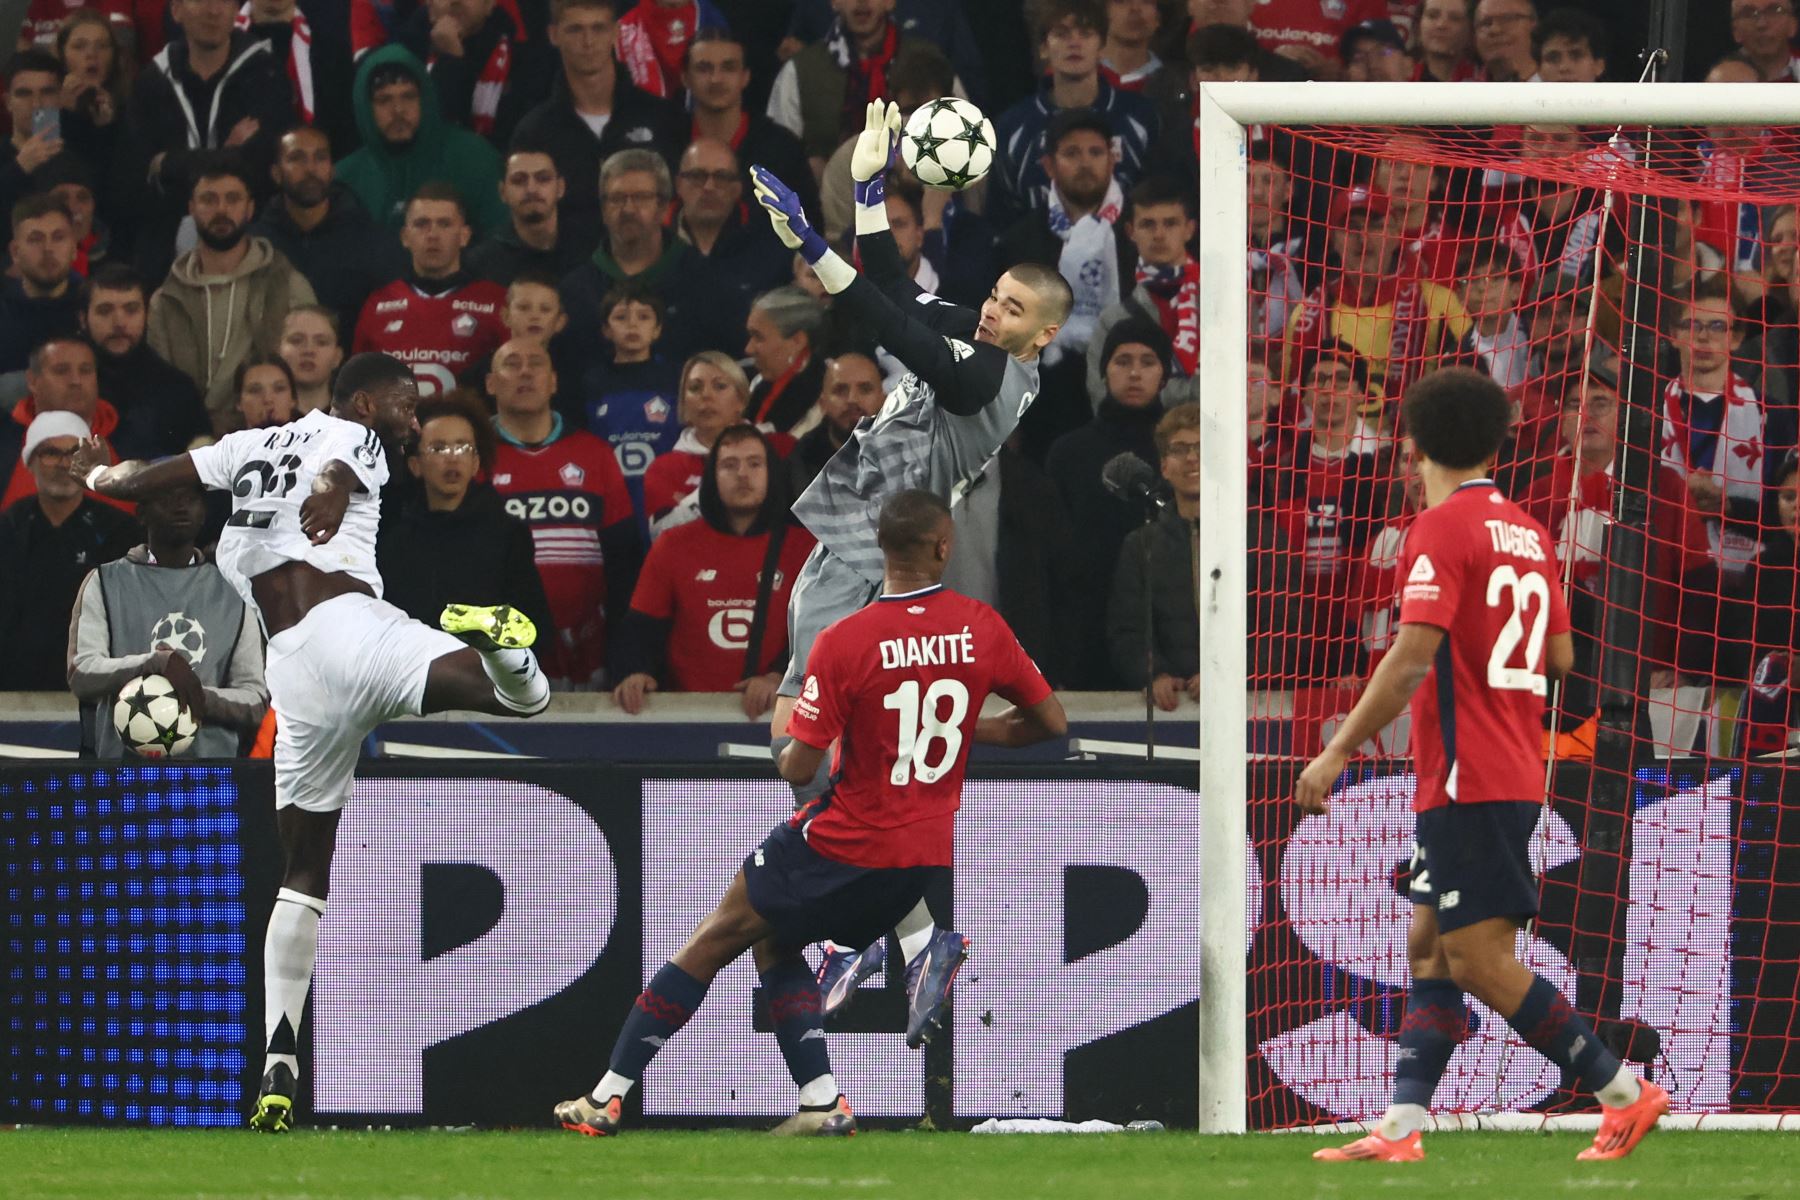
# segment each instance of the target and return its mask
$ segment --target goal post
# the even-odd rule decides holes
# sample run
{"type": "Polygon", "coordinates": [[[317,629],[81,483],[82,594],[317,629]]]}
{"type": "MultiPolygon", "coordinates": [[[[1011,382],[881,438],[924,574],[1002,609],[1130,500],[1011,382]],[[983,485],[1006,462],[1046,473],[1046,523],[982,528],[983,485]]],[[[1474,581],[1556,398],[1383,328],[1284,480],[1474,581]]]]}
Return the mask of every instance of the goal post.
{"type": "MultiPolygon", "coordinates": [[[[1202,1132],[1231,1133],[1256,1128],[1350,1128],[1364,1117],[1373,1082],[1381,1078],[1384,1047],[1397,1027],[1405,986],[1391,966],[1331,959],[1324,941],[1349,956],[1348,942],[1372,936],[1367,928],[1326,930],[1318,923],[1306,928],[1291,910],[1283,914],[1284,929],[1271,931],[1274,919],[1265,906],[1290,906],[1289,884],[1316,885],[1320,905],[1329,904],[1330,889],[1351,872],[1322,858],[1311,860],[1315,875],[1302,878],[1300,870],[1264,851],[1269,822],[1252,811],[1252,792],[1291,775],[1265,769],[1273,759],[1288,759],[1296,769],[1312,754],[1304,738],[1322,739],[1333,710],[1324,685],[1291,686],[1276,699],[1255,690],[1253,592],[1265,585],[1260,568],[1252,568],[1254,527],[1268,516],[1246,511],[1246,497],[1255,494],[1252,464],[1245,453],[1253,438],[1245,393],[1253,385],[1249,354],[1255,338],[1279,373],[1299,369],[1290,323],[1268,328],[1251,273],[1252,223],[1250,131],[1255,127],[1304,132],[1311,161],[1381,158],[1385,151],[1369,126],[1401,132],[1488,127],[1577,127],[1589,131],[1774,126],[1792,132],[1793,171],[1781,198],[1749,197],[1742,176],[1717,185],[1723,201],[1736,205],[1793,203],[1800,193],[1800,105],[1784,89],[1755,84],[1598,84],[1237,83],[1202,85],[1197,100],[1200,343],[1198,363],[1201,403],[1201,493],[1195,583],[1200,630],[1201,710],[1199,736],[1201,931],[1199,1006],[1198,1123],[1202,1132]],[[1257,958],[1278,941],[1284,951],[1297,945],[1319,960],[1270,982],[1253,978],[1260,969],[1257,958]],[[1311,1042],[1303,1042],[1259,1013],[1271,1003],[1307,1009],[1311,1042]],[[1259,1108],[1258,1091],[1281,1090],[1284,1098],[1275,1111],[1259,1108]],[[1307,1086],[1294,1086],[1284,1070],[1316,1071],[1307,1086]],[[1269,730],[1284,721],[1291,731],[1278,737],[1269,730]],[[1246,931],[1250,931],[1251,953],[1246,959],[1246,931]],[[1333,1071],[1356,1079],[1327,1078],[1333,1071]]],[[[1627,733],[1634,748],[1611,785],[1628,840],[1635,798],[1652,786],[1669,795],[1667,830],[1653,813],[1647,828],[1669,834],[1664,852],[1678,859],[1701,837],[1702,870],[1684,862],[1646,882],[1629,860],[1617,869],[1618,894],[1590,897],[1590,911],[1637,902],[1636,888],[1669,886],[1663,877],[1686,869],[1702,880],[1708,870],[1729,879],[1689,909],[1699,937],[1717,941],[1735,936],[1738,905],[1734,891],[1751,870],[1743,846],[1732,849],[1732,831],[1751,808],[1750,798],[1717,797],[1705,769],[1694,780],[1655,764],[1696,746],[1738,763],[1735,786],[1746,788],[1755,769],[1743,746],[1751,697],[1744,687],[1726,686],[1723,649],[1714,649],[1710,666],[1718,671],[1709,686],[1683,688],[1686,667],[1671,660],[1664,665],[1676,679],[1660,698],[1639,695],[1637,728],[1627,733]],[[1690,727],[1697,721],[1712,732],[1697,740],[1690,727]]],[[[1579,403],[1567,400],[1579,426],[1589,415],[1588,378],[1603,350],[1596,350],[1595,324],[1610,320],[1626,329],[1613,339],[1627,348],[1641,338],[1653,357],[1666,334],[1660,314],[1664,277],[1648,283],[1631,276],[1648,259],[1665,268],[1661,246],[1604,281],[1624,293],[1605,291],[1601,256],[1610,252],[1608,222],[1620,225],[1619,238],[1630,239],[1624,220],[1609,209],[1596,219],[1590,246],[1573,233],[1565,262],[1583,304],[1588,340],[1573,371],[1581,376],[1579,403]],[[1653,292],[1648,310],[1627,309],[1628,292],[1636,285],[1653,292]],[[1587,276],[1574,254],[1591,254],[1596,268],[1587,276]]],[[[1496,1075],[1491,1092],[1465,1080],[1443,1120],[1468,1128],[1480,1112],[1481,1128],[1540,1128],[1565,1126],[1569,1118],[1543,1116],[1552,1082],[1521,1078],[1514,1054],[1531,1054],[1487,1030],[1494,1040],[1483,1049],[1479,1070],[1496,1075]],[[1509,1115],[1509,1107],[1534,1110],[1509,1115]]],[[[1795,1128],[1799,1106],[1791,1099],[1800,1083],[1785,1064],[1762,1072],[1771,1078],[1749,1083],[1755,1071],[1734,1059],[1724,1080],[1710,1091],[1694,1086],[1685,1093],[1693,1102],[1692,1128],[1795,1128]]],[[[1608,995],[1615,1009],[1621,992],[1632,992],[1635,1012],[1661,1012],[1627,972],[1665,969],[1655,955],[1672,928],[1650,917],[1651,931],[1608,920],[1603,939],[1614,943],[1610,959],[1572,966],[1561,957],[1567,945],[1546,950],[1566,973],[1565,989],[1575,996],[1576,966],[1581,969],[1585,995],[1608,995]]],[[[1615,388],[1624,392],[1618,439],[1623,445],[1628,432],[1645,458],[1632,472],[1619,471],[1619,489],[1650,474],[1664,433],[1664,366],[1614,360],[1615,388]]],[[[1620,211],[1649,194],[1688,208],[1682,235],[1698,239],[1707,183],[1684,183],[1659,192],[1650,167],[1627,156],[1609,168],[1567,162],[1546,167],[1548,174],[1595,192],[1617,189],[1620,211]]],[[[1544,881],[1546,910],[1565,901],[1581,909],[1575,862],[1588,829],[1581,820],[1557,817],[1554,804],[1534,844],[1534,863],[1544,881]],[[1568,869],[1553,882],[1548,873],[1559,865],[1568,869]],[[1551,896],[1555,888],[1574,894],[1573,898],[1551,896]]],[[[1583,730],[1550,730],[1546,777],[1554,800],[1559,787],[1586,788],[1573,804],[1592,808],[1601,792],[1590,777],[1605,761],[1593,759],[1594,721],[1583,730]],[[1587,781],[1570,786],[1559,775],[1559,757],[1587,737],[1587,781]]],[[[1384,822],[1367,840],[1382,843],[1378,853],[1363,845],[1360,898],[1345,898],[1345,923],[1375,924],[1381,904],[1398,902],[1391,883],[1368,865],[1397,845],[1405,806],[1383,792],[1384,822]]],[[[1687,1000],[1671,1002],[1664,1038],[1700,1037],[1707,1019],[1729,1026],[1739,1005],[1763,999],[1729,955],[1716,967],[1722,999],[1708,1017],[1687,1000]]],[[[1605,647],[1614,657],[1592,650],[1607,669],[1593,671],[1595,691],[1622,678],[1615,631],[1638,620],[1648,629],[1654,602],[1645,600],[1645,613],[1614,613],[1606,608],[1608,595],[1630,595],[1629,589],[1610,591],[1605,587],[1605,541],[1601,542],[1597,612],[1610,618],[1605,647]]],[[[1762,1021],[1766,1042],[1771,1024],[1787,1023],[1767,1061],[1800,1064],[1800,1023],[1779,1015],[1779,997],[1770,1009],[1781,1021],[1762,1021]]],[[[1683,614],[1704,601],[1722,613],[1732,589],[1715,580],[1712,595],[1686,581],[1678,585],[1677,607],[1683,614]]],[[[1659,502],[1647,486],[1644,495],[1627,498],[1615,491],[1610,522],[1602,505],[1593,519],[1604,529],[1659,502]]],[[[1636,1018],[1611,1021],[1601,1032],[1621,1046],[1643,1047],[1636,1018]]],[[[1333,847],[1314,839],[1306,853],[1355,855],[1358,835],[1338,827],[1333,847]]],[[[1800,361],[1790,364],[1765,349],[1756,384],[1782,370],[1800,377],[1800,361]]],[[[1591,529],[1575,530],[1579,496],[1568,497],[1570,561],[1591,529]]],[[[1380,744],[1381,754],[1396,761],[1408,757],[1404,731],[1380,744]]],[[[1728,1029],[1714,1029],[1746,1062],[1754,1056],[1747,1041],[1728,1029]]],[[[1452,268],[1432,296],[1462,287],[1469,267],[1452,268]]],[[[1299,389],[1291,376],[1277,380],[1284,408],[1298,404],[1299,389]]],[[[1498,153],[1488,165],[1488,175],[1503,179],[1519,165],[1498,153]]],[[[1318,629],[1306,629],[1299,640],[1303,652],[1314,653],[1325,639],[1318,629]]],[[[1729,571],[1729,550],[1719,551],[1720,535],[1708,525],[1720,571],[1729,571]]],[[[1653,527],[1646,554],[1675,553],[1653,527]]],[[[1780,857],[1783,840],[1771,831],[1759,853],[1780,857]]],[[[1769,914],[1769,927],[1791,927],[1800,913],[1769,914]]],[[[1313,548],[1293,544],[1283,551],[1297,564],[1309,558],[1313,548]]],[[[1479,177],[1483,164],[1465,152],[1457,168],[1479,177]]],[[[1737,231],[1728,230],[1723,278],[1734,281],[1729,242],[1737,231]]],[[[1553,473],[1548,449],[1532,465],[1546,477],[1553,473]]],[[[1553,442],[1565,401],[1558,399],[1549,419],[1553,442]]],[[[1402,480],[1382,476],[1378,486],[1399,495],[1402,480]]],[[[1529,256],[1531,234],[1543,234],[1542,227],[1517,236],[1529,256]]],[[[1399,355],[1402,337],[1391,331],[1383,336],[1399,355]]],[[[1315,196],[1312,219],[1320,221],[1327,205],[1315,196]]],[[[1333,177],[1320,187],[1346,191],[1345,180],[1333,177]]],[[[1450,258],[1471,253],[1467,243],[1447,249],[1450,258]]],[[[1752,236],[1761,246],[1773,240],[1766,228],[1752,236]]],[[[1389,409],[1400,389],[1387,378],[1389,409]]],[[[1556,973],[1532,958],[1526,962],[1548,976],[1556,973]]],[[[1366,786],[1376,792],[1390,780],[1369,779],[1366,786]]],[[[1286,817],[1279,836],[1285,840],[1294,823],[1286,817]]],[[[1773,903],[1794,903],[1792,892],[1784,892],[1773,903]]],[[[1664,1045],[1665,1058],[1689,1052],[1664,1045]]],[[[1720,429],[1720,455],[1732,435],[1720,429]]],[[[1614,549],[1631,544],[1631,537],[1620,535],[1614,549]]],[[[1482,1026],[1503,1024],[1479,1013],[1482,1026]]],[[[1767,868],[1771,879],[1780,879],[1783,868],[1767,868]]],[[[1498,219],[1503,207],[1495,202],[1489,219],[1498,219]]],[[[1485,353],[1484,333],[1472,342],[1485,353]]],[[[1585,149],[1604,154],[1596,140],[1585,149]]],[[[1784,779],[1768,786],[1790,790],[1784,779]]],[[[1693,280],[1681,284],[1686,300],[1693,280]]],[[[1582,877],[1605,878],[1603,870],[1582,877]]]]}

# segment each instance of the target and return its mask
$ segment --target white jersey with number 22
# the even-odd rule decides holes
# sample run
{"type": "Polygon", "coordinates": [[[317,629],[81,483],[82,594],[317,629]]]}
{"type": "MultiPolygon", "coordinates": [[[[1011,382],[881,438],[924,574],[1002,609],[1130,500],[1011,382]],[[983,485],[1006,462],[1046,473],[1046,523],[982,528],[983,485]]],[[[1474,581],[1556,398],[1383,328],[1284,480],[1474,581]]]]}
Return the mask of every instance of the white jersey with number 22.
{"type": "Polygon", "coordinates": [[[376,561],[376,541],[380,518],[380,490],[389,478],[386,452],[375,430],[318,409],[283,427],[232,432],[215,444],[188,452],[205,487],[231,492],[234,508],[218,543],[217,560],[221,571],[252,607],[251,578],[287,562],[306,562],[324,572],[343,572],[370,586],[377,598],[384,592],[376,561]],[[320,470],[334,460],[345,463],[362,486],[351,498],[340,527],[331,539],[315,546],[301,528],[300,511],[320,470]]]}

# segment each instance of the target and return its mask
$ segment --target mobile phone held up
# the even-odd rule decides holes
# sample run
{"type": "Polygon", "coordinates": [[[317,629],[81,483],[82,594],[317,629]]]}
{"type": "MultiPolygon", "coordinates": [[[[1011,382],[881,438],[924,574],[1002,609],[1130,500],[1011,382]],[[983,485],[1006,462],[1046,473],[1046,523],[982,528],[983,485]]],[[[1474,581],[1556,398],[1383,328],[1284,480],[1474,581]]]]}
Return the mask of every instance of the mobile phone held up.
{"type": "Polygon", "coordinates": [[[32,135],[45,137],[51,140],[61,140],[61,109],[56,107],[47,107],[34,110],[31,123],[32,135]]]}

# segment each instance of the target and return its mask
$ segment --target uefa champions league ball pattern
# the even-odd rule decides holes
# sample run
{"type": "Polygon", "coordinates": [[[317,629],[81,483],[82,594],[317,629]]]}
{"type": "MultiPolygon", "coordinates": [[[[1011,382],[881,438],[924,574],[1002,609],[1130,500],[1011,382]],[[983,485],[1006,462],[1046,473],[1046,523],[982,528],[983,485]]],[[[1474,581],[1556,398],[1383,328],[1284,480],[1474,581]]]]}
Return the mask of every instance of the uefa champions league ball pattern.
{"type": "Polygon", "coordinates": [[[993,125],[973,103],[954,97],[942,97],[920,106],[905,123],[900,142],[900,158],[925,187],[948,191],[960,191],[985,177],[993,163],[997,141],[993,125]]]}
{"type": "Polygon", "coordinates": [[[182,708],[171,682],[163,675],[149,675],[129,680],[121,689],[113,711],[115,727],[126,747],[142,758],[158,758],[177,756],[191,750],[199,725],[190,713],[182,708]]]}
{"type": "Polygon", "coordinates": [[[204,660],[206,652],[206,633],[200,622],[180,611],[168,614],[156,622],[151,632],[151,651],[167,648],[180,652],[192,666],[199,666],[204,660]]]}

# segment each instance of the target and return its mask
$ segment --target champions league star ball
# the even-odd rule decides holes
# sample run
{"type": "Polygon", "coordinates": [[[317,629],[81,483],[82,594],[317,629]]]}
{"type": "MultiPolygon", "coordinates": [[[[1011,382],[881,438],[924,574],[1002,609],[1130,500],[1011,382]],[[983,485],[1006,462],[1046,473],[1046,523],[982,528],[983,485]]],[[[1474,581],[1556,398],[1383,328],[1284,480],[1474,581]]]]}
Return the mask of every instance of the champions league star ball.
{"type": "Polygon", "coordinates": [[[199,727],[192,714],[183,708],[170,681],[163,675],[150,675],[131,679],[121,688],[113,713],[115,727],[126,747],[140,757],[159,758],[182,755],[191,749],[199,727]]]}
{"type": "Polygon", "coordinates": [[[973,103],[954,97],[942,97],[920,106],[906,122],[900,137],[900,158],[924,186],[943,191],[960,191],[985,177],[993,163],[997,142],[993,125],[973,103]]]}

